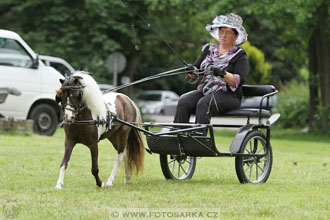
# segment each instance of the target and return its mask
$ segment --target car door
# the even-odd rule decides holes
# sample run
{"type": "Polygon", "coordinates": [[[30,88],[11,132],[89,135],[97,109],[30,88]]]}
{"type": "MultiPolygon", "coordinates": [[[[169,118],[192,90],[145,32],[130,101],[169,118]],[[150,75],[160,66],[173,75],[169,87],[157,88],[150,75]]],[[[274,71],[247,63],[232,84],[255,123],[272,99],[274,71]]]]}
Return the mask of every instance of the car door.
{"type": "Polygon", "coordinates": [[[173,92],[167,92],[165,93],[165,97],[164,114],[167,115],[174,115],[175,113],[176,108],[179,97],[178,95],[173,92]]]}
{"type": "Polygon", "coordinates": [[[0,110],[3,115],[7,117],[15,116],[20,119],[25,119],[31,102],[36,95],[40,93],[41,87],[41,80],[42,80],[40,72],[35,68],[33,68],[33,59],[31,56],[17,40],[13,39],[0,37],[0,87],[14,87],[22,92],[20,96],[8,96],[6,102],[0,105],[0,110]]]}

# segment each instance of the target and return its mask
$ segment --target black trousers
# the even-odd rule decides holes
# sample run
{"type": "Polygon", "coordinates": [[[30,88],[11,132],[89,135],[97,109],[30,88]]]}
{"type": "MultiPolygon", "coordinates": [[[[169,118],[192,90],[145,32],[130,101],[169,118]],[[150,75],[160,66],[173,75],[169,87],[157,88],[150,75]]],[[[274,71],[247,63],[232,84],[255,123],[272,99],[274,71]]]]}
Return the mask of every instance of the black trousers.
{"type": "Polygon", "coordinates": [[[230,110],[239,109],[241,102],[241,100],[234,96],[228,93],[223,91],[219,91],[213,92],[214,99],[212,97],[212,93],[204,96],[203,93],[196,90],[183,94],[179,99],[174,120],[174,123],[188,123],[191,115],[194,113],[196,114],[195,123],[204,124],[209,124],[211,120],[211,116],[216,114],[223,113],[230,110]]]}

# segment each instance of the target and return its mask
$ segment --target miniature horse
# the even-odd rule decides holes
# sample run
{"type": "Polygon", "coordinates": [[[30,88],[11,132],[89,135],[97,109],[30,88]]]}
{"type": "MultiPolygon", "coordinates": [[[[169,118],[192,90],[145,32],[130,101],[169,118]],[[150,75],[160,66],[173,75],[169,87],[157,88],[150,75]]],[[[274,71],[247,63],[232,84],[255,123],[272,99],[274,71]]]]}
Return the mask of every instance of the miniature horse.
{"type": "Polygon", "coordinates": [[[108,187],[112,186],[116,172],[122,161],[124,159],[125,175],[124,183],[129,183],[133,169],[137,173],[143,169],[144,151],[144,147],[141,135],[141,132],[126,125],[117,122],[112,119],[116,117],[128,122],[141,122],[141,116],[139,110],[133,102],[125,95],[118,93],[110,92],[102,94],[97,84],[93,78],[83,72],[76,72],[70,77],[59,80],[62,84],[61,88],[56,91],[56,100],[61,103],[64,113],[65,147],[64,156],[60,166],[60,173],[55,189],[61,189],[64,182],[64,175],[74,146],[78,143],[84,144],[90,149],[92,162],[92,167],[91,171],[95,178],[97,187],[108,187]],[[115,160],[113,169],[107,183],[103,184],[98,175],[99,171],[98,166],[98,141],[104,138],[108,138],[117,151],[117,155],[115,160]]]}

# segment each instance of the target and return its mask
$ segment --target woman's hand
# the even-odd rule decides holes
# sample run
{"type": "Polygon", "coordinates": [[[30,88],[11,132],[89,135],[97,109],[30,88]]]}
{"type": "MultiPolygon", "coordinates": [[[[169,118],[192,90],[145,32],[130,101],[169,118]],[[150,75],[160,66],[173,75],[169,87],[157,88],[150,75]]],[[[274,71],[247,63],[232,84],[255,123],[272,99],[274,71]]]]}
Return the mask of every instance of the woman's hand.
{"type": "Polygon", "coordinates": [[[187,71],[188,78],[193,80],[197,78],[197,75],[194,73],[198,72],[198,69],[194,66],[192,64],[188,64],[186,67],[186,71],[187,71]]]}
{"type": "Polygon", "coordinates": [[[188,73],[188,78],[193,79],[193,80],[197,78],[197,75],[193,73],[188,73]]]}
{"type": "Polygon", "coordinates": [[[226,72],[226,73],[223,79],[231,86],[235,88],[236,88],[236,82],[232,73],[226,72]]]}

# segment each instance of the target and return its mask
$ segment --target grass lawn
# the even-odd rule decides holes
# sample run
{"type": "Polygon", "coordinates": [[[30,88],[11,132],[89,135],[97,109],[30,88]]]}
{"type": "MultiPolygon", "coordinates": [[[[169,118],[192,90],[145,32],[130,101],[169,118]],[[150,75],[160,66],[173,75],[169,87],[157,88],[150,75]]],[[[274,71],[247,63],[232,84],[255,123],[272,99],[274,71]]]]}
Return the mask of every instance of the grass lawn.
{"type": "MultiPolygon", "coordinates": [[[[87,147],[78,144],[74,150],[65,176],[63,190],[54,190],[59,173],[59,167],[64,151],[64,130],[59,128],[53,137],[0,135],[0,220],[12,217],[19,219],[114,219],[113,212],[119,213],[119,217],[115,218],[120,220],[125,210],[142,212],[148,210],[153,211],[153,217],[140,217],[140,219],[162,219],[166,217],[170,219],[193,219],[197,216],[174,217],[174,212],[202,212],[204,216],[200,219],[246,219],[330,219],[330,137],[312,136],[289,130],[274,131],[271,140],[273,149],[274,159],[272,172],[266,184],[240,184],[236,176],[234,158],[202,158],[198,159],[195,173],[192,179],[187,181],[165,181],[159,163],[159,158],[157,154],[150,155],[146,152],[145,159],[145,169],[141,176],[133,177],[130,185],[124,185],[124,168],[118,170],[113,187],[108,189],[97,188],[93,177],[90,171],[91,167],[90,153],[87,147]],[[168,213],[160,217],[159,212],[168,213]],[[205,216],[209,211],[213,215],[205,216]],[[14,207],[19,207],[15,214],[14,207]]],[[[115,157],[115,152],[111,144],[106,141],[101,141],[99,148],[99,166],[101,179],[105,182],[110,175],[115,157]]],[[[227,151],[235,133],[231,131],[216,131],[217,148],[221,151],[227,151]]]]}

